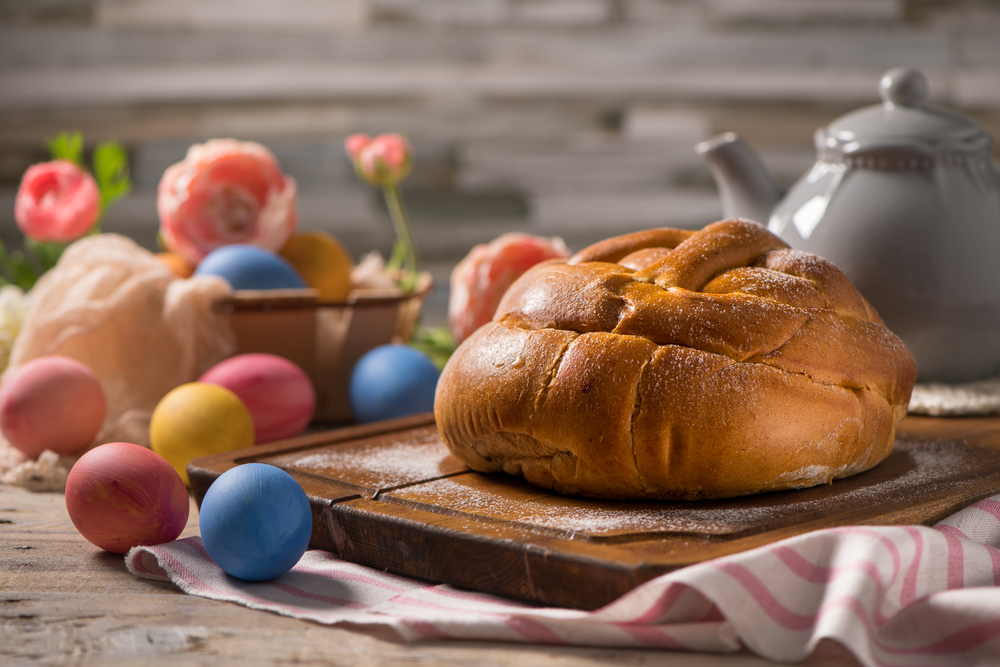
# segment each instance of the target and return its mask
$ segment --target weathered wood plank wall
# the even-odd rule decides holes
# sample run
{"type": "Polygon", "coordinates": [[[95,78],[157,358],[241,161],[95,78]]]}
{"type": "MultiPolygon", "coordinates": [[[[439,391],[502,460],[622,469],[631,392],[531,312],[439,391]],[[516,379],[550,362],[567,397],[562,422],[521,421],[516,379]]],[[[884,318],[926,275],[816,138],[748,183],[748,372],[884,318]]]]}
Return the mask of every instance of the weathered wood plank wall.
{"type": "Polygon", "coordinates": [[[714,185],[692,146],[720,131],[736,130],[757,147],[780,180],[788,185],[813,162],[812,131],[842,113],[877,100],[877,82],[884,69],[906,63],[927,72],[934,102],[964,111],[1000,134],[1000,2],[983,0],[480,0],[289,0],[279,3],[227,0],[0,0],[0,237],[14,240],[13,193],[25,166],[44,157],[42,140],[62,129],[81,129],[90,143],[117,137],[131,150],[136,191],[112,211],[105,226],[153,246],[156,232],[155,187],[162,172],[193,142],[221,135],[266,143],[300,184],[303,227],[330,229],[357,255],[372,247],[388,250],[392,232],[377,193],[356,180],[342,152],[342,139],[352,131],[404,131],[415,144],[418,164],[405,189],[424,257],[445,263],[463,255],[471,245],[512,229],[563,236],[573,249],[601,237],[655,225],[700,226],[721,214],[714,185]]]}

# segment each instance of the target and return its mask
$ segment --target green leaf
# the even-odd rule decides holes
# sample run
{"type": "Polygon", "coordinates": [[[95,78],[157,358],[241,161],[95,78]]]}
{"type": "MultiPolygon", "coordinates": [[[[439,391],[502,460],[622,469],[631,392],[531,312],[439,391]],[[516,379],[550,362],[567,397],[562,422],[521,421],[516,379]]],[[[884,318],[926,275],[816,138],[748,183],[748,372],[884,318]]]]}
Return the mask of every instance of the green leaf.
{"type": "Polygon", "coordinates": [[[442,369],[456,348],[450,332],[446,326],[430,327],[421,325],[416,328],[409,345],[427,354],[438,369],[442,369]]]}
{"type": "Polygon", "coordinates": [[[40,242],[26,237],[25,242],[25,246],[38,261],[41,267],[43,273],[53,268],[57,263],[68,244],[49,242],[40,242]]]}
{"type": "Polygon", "coordinates": [[[63,132],[51,139],[47,143],[47,147],[53,159],[62,159],[69,160],[84,169],[83,156],[83,137],[81,132],[77,131],[72,133],[63,132]]]}
{"type": "MultiPolygon", "coordinates": [[[[101,194],[101,208],[102,214],[112,203],[131,192],[132,185],[130,180],[128,156],[124,148],[116,140],[100,143],[94,150],[93,159],[94,175],[101,194]]],[[[92,233],[96,233],[96,226],[92,233]]]]}
{"type": "Polygon", "coordinates": [[[39,277],[35,269],[26,258],[23,252],[19,251],[15,251],[10,254],[9,262],[11,282],[20,287],[27,292],[37,281],[39,277]]]}
{"type": "Polygon", "coordinates": [[[10,282],[9,278],[11,274],[10,263],[7,253],[5,244],[0,239],[0,273],[2,273],[5,284],[10,282]]]}
{"type": "Polygon", "coordinates": [[[11,259],[8,255],[5,244],[0,240],[0,272],[2,272],[2,278],[3,284],[11,284],[13,282],[14,269],[12,265],[11,259]]]}
{"type": "MultiPolygon", "coordinates": [[[[0,285],[13,284],[26,291],[30,290],[44,271],[39,272],[36,266],[22,250],[15,250],[8,254],[6,247],[1,241],[0,244],[0,285]]],[[[52,244],[35,242],[30,239],[26,239],[26,246],[31,251],[31,244],[41,247],[41,252],[46,258],[50,257],[52,252],[55,248],[48,246],[59,246],[63,244],[52,244]]],[[[32,258],[38,260],[37,256],[32,252],[32,258]]]]}

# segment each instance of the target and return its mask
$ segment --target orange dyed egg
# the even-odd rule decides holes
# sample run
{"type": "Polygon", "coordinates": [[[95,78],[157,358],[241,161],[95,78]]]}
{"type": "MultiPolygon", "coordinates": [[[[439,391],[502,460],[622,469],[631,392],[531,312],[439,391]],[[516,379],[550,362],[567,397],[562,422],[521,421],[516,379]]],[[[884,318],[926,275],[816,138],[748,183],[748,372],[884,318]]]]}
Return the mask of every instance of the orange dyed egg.
{"type": "Polygon", "coordinates": [[[155,257],[169,268],[174,275],[180,278],[189,278],[194,274],[195,267],[188,262],[183,256],[178,253],[169,251],[155,254],[155,257]]]}
{"type": "Polygon", "coordinates": [[[326,232],[318,231],[306,231],[292,236],[279,253],[294,266],[308,286],[319,291],[319,300],[325,302],[340,302],[346,300],[351,289],[351,273],[353,262],[348,252],[336,238],[326,232]]]}

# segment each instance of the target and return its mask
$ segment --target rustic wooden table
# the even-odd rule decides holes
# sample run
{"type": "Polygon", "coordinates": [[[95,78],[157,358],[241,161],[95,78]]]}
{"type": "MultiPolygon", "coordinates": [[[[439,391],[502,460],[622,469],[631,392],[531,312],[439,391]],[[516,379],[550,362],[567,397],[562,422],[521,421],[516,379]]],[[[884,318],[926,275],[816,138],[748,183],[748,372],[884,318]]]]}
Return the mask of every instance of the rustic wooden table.
{"type": "MultiPolygon", "coordinates": [[[[330,627],[183,594],[172,585],[137,578],[127,572],[122,556],[101,551],[79,536],[66,513],[62,493],[33,493],[20,488],[0,485],[0,665],[222,665],[344,665],[363,664],[367,667],[408,664],[461,665],[477,664],[560,667],[602,665],[670,665],[674,667],[758,667],[775,664],[744,652],[733,655],[711,655],[639,650],[615,650],[469,642],[435,642],[405,643],[389,634],[340,626],[330,627]]],[[[805,664],[814,667],[842,667],[858,664],[844,649],[826,643],[805,664]]],[[[197,534],[197,509],[192,501],[192,515],[183,536],[197,534]]]]}

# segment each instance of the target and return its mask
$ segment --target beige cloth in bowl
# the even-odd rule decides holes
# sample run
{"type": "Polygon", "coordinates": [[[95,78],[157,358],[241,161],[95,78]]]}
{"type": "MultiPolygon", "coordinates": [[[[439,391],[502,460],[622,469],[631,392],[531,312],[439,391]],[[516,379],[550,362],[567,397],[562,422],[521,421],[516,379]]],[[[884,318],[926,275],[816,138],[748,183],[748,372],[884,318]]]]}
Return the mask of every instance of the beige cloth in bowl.
{"type": "MultiPolygon", "coordinates": [[[[153,408],[168,391],[184,383],[196,380],[205,370],[235,352],[235,340],[226,316],[213,311],[213,302],[231,293],[229,284],[216,277],[176,279],[163,262],[128,238],[110,233],[83,238],[68,247],[56,267],[42,277],[31,291],[24,325],[13,347],[6,375],[27,361],[45,355],[66,355],[87,364],[99,378],[107,399],[107,414],[104,426],[94,443],[125,441],[148,446],[148,424],[153,408]]],[[[60,457],[45,452],[37,461],[27,460],[0,437],[0,481],[42,489],[63,489],[66,473],[78,456],[60,457]]]]}

